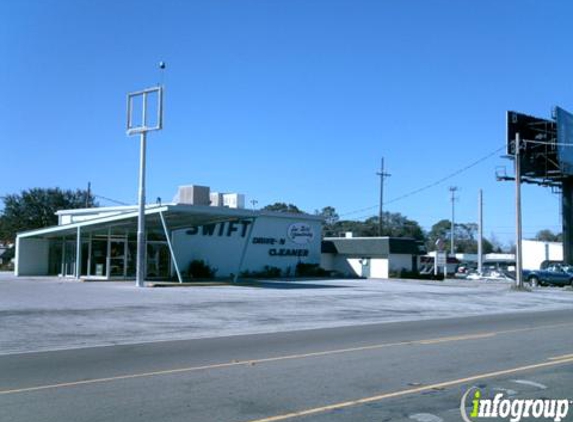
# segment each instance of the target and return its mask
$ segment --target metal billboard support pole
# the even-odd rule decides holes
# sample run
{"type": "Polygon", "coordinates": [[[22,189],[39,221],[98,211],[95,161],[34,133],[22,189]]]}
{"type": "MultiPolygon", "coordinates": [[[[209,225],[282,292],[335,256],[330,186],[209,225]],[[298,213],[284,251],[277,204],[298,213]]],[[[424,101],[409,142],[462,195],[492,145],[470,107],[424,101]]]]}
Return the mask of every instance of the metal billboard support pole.
{"type": "Polygon", "coordinates": [[[515,161],[515,178],[516,186],[515,184],[516,216],[516,289],[523,289],[522,255],[522,224],[521,201],[521,172],[520,153],[521,143],[520,134],[516,132],[514,157],[515,161]]]}
{"type": "Polygon", "coordinates": [[[572,246],[573,240],[573,177],[567,176],[562,182],[561,202],[562,222],[562,230],[563,260],[565,264],[569,265],[573,264],[573,250],[572,246]]]}
{"type": "Polygon", "coordinates": [[[478,273],[481,275],[483,271],[483,192],[480,188],[478,198],[478,219],[479,223],[478,230],[478,273]]]}

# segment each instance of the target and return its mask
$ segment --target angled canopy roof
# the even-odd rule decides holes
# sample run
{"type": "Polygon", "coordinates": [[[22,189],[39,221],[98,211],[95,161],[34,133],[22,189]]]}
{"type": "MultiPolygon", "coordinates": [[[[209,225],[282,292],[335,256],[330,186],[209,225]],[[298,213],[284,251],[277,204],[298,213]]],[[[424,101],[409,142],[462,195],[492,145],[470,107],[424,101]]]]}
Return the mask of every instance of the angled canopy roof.
{"type": "MultiPolygon", "coordinates": [[[[146,222],[146,227],[149,232],[163,232],[160,213],[164,216],[168,230],[174,230],[226,221],[252,220],[260,216],[271,216],[281,218],[312,220],[319,221],[323,218],[304,214],[299,214],[258,211],[220,207],[178,204],[168,204],[164,205],[148,205],[145,210],[146,222]]],[[[76,234],[79,227],[83,234],[109,228],[135,233],[137,229],[138,210],[127,207],[121,212],[88,219],[82,221],[19,233],[18,237],[22,238],[29,237],[39,237],[44,238],[59,237],[76,234]]],[[[81,209],[78,214],[82,213],[81,209]]]]}

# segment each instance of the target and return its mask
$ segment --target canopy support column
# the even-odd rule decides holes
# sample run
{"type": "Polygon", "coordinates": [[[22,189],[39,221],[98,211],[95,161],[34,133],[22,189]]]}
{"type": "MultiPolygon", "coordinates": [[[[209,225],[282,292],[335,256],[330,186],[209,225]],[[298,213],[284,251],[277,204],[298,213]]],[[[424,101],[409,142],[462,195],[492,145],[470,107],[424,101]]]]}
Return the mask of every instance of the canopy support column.
{"type": "Polygon", "coordinates": [[[183,283],[182,277],[179,268],[175,254],[172,246],[171,237],[167,226],[163,215],[162,211],[159,211],[159,214],[164,231],[170,253],[171,254],[172,262],[175,268],[179,283],[183,283]]]}
{"type": "Polygon", "coordinates": [[[252,234],[256,219],[256,217],[251,218],[251,222],[248,233],[246,241],[243,248],[238,266],[236,273],[233,278],[233,283],[237,283],[246,255],[247,249],[251,241],[252,234]]]}
{"type": "Polygon", "coordinates": [[[66,238],[64,235],[62,238],[62,251],[61,270],[61,276],[64,277],[65,277],[66,273],[66,260],[65,262],[66,256],[66,238]]]}
{"type": "Polygon", "coordinates": [[[76,248],[75,275],[75,279],[79,279],[81,275],[81,258],[82,260],[81,253],[81,230],[80,226],[77,227],[76,242],[76,248]]]}

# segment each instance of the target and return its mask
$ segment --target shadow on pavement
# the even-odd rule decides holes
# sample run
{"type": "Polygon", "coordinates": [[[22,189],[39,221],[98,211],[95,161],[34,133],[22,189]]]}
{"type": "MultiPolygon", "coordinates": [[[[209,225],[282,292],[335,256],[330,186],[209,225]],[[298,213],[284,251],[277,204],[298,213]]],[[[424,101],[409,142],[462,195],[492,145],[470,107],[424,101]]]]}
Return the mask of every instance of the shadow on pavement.
{"type": "Polygon", "coordinates": [[[313,284],[292,282],[270,281],[256,281],[250,280],[248,281],[240,281],[235,284],[235,286],[267,288],[272,289],[324,289],[347,288],[351,286],[330,285],[326,284],[313,284]]]}

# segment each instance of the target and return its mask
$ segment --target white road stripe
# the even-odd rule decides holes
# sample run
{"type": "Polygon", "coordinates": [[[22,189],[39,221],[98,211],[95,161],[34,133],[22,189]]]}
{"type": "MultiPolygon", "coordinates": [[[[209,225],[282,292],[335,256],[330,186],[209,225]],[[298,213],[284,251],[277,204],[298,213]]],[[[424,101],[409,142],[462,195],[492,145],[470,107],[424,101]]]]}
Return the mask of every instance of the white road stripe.
{"type": "Polygon", "coordinates": [[[512,380],[512,382],[519,384],[532,386],[543,390],[548,389],[546,388],[548,387],[543,384],[532,381],[526,380],[512,380]]]}
{"type": "Polygon", "coordinates": [[[409,418],[414,420],[418,422],[443,422],[443,419],[435,415],[427,413],[417,413],[419,414],[414,414],[409,416],[409,418]]]}

